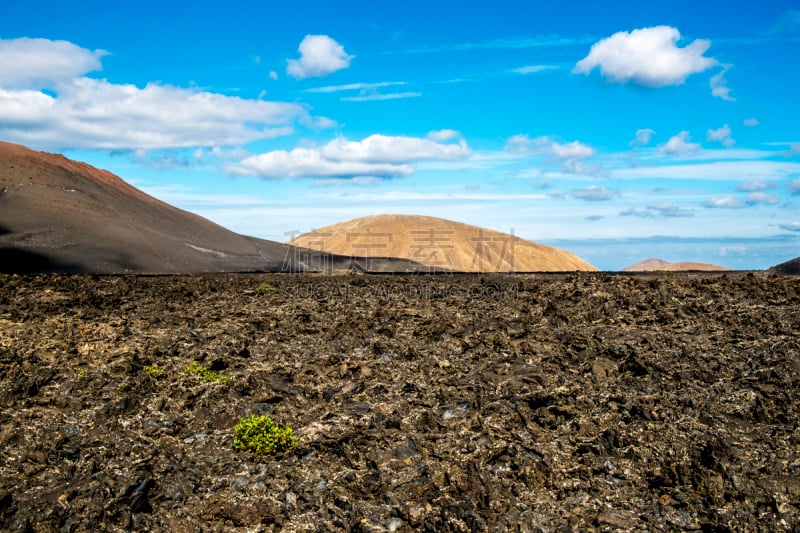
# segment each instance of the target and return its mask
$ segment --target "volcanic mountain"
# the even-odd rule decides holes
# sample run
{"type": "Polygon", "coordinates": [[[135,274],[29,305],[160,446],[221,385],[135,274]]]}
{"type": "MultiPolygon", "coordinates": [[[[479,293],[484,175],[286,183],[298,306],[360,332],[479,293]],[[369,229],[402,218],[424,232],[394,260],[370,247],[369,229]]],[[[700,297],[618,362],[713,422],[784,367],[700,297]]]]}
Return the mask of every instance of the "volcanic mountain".
{"type": "MultiPolygon", "coordinates": [[[[319,270],[318,265],[333,269],[351,268],[351,258],[327,256],[315,251],[301,250],[281,243],[244,236],[228,230],[206,219],[155,199],[109,172],[53,154],[33,151],[23,146],[0,142],[0,272],[83,272],[100,273],[145,272],[286,271],[319,270]]],[[[409,261],[372,262],[370,266],[377,270],[409,270],[409,261]]]]}
{"type": "Polygon", "coordinates": [[[650,258],[631,265],[622,269],[623,272],[660,271],[728,271],[731,269],[721,266],[712,264],[692,262],[678,262],[672,263],[656,258],[650,258]]]}
{"type": "Polygon", "coordinates": [[[800,275],[800,257],[798,257],[774,266],[769,269],[770,273],[771,272],[789,275],[800,275]]]}
{"type": "Polygon", "coordinates": [[[531,272],[554,271],[596,271],[595,267],[570,252],[522,239],[512,235],[444,219],[425,216],[386,214],[354,219],[315,230],[292,239],[289,243],[311,249],[343,255],[402,258],[424,264],[428,270],[467,272],[531,272]]]}

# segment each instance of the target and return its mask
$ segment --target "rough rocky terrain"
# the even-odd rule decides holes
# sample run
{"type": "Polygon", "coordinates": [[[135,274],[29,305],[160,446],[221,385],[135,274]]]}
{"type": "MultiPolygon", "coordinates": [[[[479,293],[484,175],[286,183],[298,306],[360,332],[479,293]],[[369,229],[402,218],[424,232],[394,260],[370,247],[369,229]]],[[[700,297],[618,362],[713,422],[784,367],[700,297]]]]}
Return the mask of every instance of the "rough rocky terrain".
{"type": "Polygon", "coordinates": [[[225,275],[160,277],[0,276],[0,531],[560,531],[663,530],[744,531],[796,531],[800,522],[800,442],[798,402],[800,343],[800,278],[740,273],[583,274],[514,276],[358,276],[225,275]],[[294,427],[299,445],[274,457],[258,457],[232,448],[232,427],[242,416],[267,413],[279,424],[294,427]],[[184,370],[194,360],[228,381],[206,382],[184,370]]]}

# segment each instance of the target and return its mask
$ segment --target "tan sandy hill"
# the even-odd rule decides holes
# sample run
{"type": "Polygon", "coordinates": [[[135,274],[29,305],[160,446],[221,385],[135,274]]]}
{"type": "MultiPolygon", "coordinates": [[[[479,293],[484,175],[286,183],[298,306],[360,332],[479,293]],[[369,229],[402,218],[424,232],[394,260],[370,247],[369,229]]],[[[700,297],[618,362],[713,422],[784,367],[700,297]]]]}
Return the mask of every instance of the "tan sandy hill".
{"type": "Polygon", "coordinates": [[[621,269],[625,272],[658,271],[728,271],[732,269],[721,266],[712,264],[693,262],[678,262],[672,263],[656,258],[650,258],[621,269]]]}
{"type": "Polygon", "coordinates": [[[435,217],[408,215],[387,214],[363,217],[328,226],[299,236],[288,242],[303,247],[343,255],[355,255],[373,257],[393,257],[411,260],[426,265],[428,270],[448,270],[462,272],[511,272],[574,271],[596,271],[595,267],[570,252],[522,239],[512,235],[435,217]]]}
{"type": "MultiPolygon", "coordinates": [[[[309,254],[284,244],[240,235],[197,215],[174,207],[150,196],[109,172],[53,154],[34,151],[19,145],[0,142],[0,272],[180,272],[313,270],[303,261],[309,254]]],[[[315,251],[313,259],[329,268],[348,268],[350,258],[321,257],[315,251]]],[[[394,265],[392,270],[404,270],[394,265]]]]}

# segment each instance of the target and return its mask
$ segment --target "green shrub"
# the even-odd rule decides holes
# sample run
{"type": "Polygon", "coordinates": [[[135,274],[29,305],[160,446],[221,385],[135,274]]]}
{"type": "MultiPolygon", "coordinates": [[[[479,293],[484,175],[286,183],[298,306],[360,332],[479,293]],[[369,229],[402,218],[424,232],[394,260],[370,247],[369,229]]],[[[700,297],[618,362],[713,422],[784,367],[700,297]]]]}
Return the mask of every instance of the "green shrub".
{"type": "Polygon", "coordinates": [[[230,374],[224,375],[218,375],[206,367],[203,366],[196,361],[193,361],[184,367],[184,371],[188,373],[196,376],[205,382],[226,384],[230,381],[232,377],[230,374]]]}
{"type": "Polygon", "coordinates": [[[265,294],[276,291],[276,287],[269,283],[265,282],[261,283],[256,289],[257,294],[265,294]]]}
{"type": "Polygon", "coordinates": [[[148,365],[143,368],[145,372],[146,372],[154,378],[158,378],[163,377],[166,373],[164,370],[155,365],[148,365]]]}
{"type": "Polygon", "coordinates": [[[234,449],[241,450],[249,450],[258,455],[265,455],[292,449],[298,441],[293,435],[293,431],[291,427],[282,428],[275,425],[269,417],[264,415],[253,415],[239,421],[233,429],[234,437],[234,449]]]}

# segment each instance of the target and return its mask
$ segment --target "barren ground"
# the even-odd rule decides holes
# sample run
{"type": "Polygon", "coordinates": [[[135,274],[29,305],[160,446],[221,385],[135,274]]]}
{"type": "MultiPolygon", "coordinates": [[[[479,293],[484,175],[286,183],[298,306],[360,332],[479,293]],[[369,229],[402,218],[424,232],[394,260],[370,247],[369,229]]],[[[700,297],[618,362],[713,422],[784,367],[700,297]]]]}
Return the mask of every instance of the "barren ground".
{"type": "Polygon", "coordinates": [[[0,529],[15,531],[267,531],[272,530],[443,531],[671,530],[742,531],[797,530],[800,519],[800,441],[798,403],[800,343],[800,279],[757,273],[671,273],[628,275],[589,273],[577,275],[390,277],[353,276],[232,275],[155,277],[0,276],[0,529]],[[265,459],[232,448],[232,427],[241,417],[261,412],[294,429],[300,442],[293,450],[265,459]],[[231,379],[226,383],[206,382],[184,370],[194,360],[231,379]],[[155,366],[165,372],[157,377],[144,368],[155,366]],[[263,283],[274,285],[275,291],[256,290],[263,283]]]}

